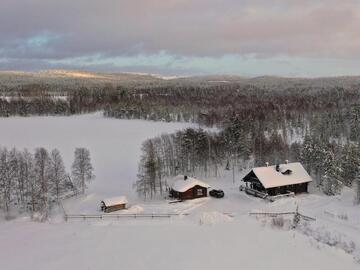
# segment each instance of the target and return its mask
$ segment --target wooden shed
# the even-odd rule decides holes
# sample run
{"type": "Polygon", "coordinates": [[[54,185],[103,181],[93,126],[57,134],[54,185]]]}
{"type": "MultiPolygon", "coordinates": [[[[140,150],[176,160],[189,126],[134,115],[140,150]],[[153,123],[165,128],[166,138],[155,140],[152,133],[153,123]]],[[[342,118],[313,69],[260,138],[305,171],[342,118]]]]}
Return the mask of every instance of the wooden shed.
{"type": "Polygon", "coordinates": [[[182,175],[177,175],[179,176],[176,176],[170,190],[170,197],[175,198],[181,200],[193,199],[203,197],[207,197],[207,189],[211,187],[206,183],[195,178],[190,177],[182,175]]]}
{"type": "Polygon", "coordinates": [[[251,190],[256,191],[272,196],[289,193],[302,193],[308,191],[308,184],[313,180],[304,168],[301,163],[297,162],[291,163],[279,164],[272,166],[268,166],[253,168],[242,180],[246,183],[246,187],[251,190]]]}
{"type": "Polygon", "coordinates": [[[124,209],[126,209],[127,204],[128,202],[125,196],[120,196],[118,197],[110,198],[102,200],[101,203],[101,210],[107,213],[124,209]]]}

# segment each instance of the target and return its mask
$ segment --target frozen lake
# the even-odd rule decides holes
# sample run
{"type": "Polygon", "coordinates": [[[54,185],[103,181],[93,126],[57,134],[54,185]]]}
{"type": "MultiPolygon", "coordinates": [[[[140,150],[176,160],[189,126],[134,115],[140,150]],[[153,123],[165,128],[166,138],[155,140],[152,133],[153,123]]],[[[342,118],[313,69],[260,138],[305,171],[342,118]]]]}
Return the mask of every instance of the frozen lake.
{"type": "Polygon", "coordinates": [[[90,185],[88,192],[90,193],[94,191],[101,197],[116,196],[120,194],[133,194],[132,185],[136,179],[142,142],[149,138],[165,133],[170,133],[191,126],[191,124],[185,123],[173,123],[157,122],[137,120],[122,120],[102,117],[102,113],[63,117],[20,117],[0,118],[0,147],[15,147],[19,149],[26,148],[33,152],[36,147],[44,147],[49,151],[54,148],[58,148],[62,155],[68,172],[70,172],[71,167],[74,157],[74,151],[76,147],[87,147],[90,151],[96,177],[95,181],[90,185]]]}

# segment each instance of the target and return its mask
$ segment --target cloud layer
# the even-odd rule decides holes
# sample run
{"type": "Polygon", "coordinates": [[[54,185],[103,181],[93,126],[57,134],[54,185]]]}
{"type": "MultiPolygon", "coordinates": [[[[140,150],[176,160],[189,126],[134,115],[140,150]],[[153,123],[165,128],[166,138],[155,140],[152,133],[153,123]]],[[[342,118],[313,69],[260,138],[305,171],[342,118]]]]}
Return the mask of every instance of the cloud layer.
{"type": "MultiPolygon", "coordinates": [[[[39,0],[2,0],[0,12],[0,68],[4,69],[13,66],[20,67],[24,62],[24,69],[41,68],[61,65],[65,61],[67,65],[78,65],[77,59],[81,58],[85,66],[100,66],[110,62],[113,66],[126,67],[125,59],[150,57],[144,62],[137,62],[139,66],[150,66],[165,65],[157,63],[156,56],[167,56],[173,63],[190,59],[216,59],[223,61],[224,57],[233,56],[240,61],[245,58],[261,62],[267,59],[288,59],[297,58],[320,60],[356,61],[360,59],[360,1],[356,0],[337,1],[333,0],[295,0],[291,1],[279,0],[141,0],[61,0],[57,1],[39,0]]],[[[197,69],[201,72],[202,66],[197,65],[197,69]]],[[[202,68],[206,73],[206,65],[202,68]]]]}

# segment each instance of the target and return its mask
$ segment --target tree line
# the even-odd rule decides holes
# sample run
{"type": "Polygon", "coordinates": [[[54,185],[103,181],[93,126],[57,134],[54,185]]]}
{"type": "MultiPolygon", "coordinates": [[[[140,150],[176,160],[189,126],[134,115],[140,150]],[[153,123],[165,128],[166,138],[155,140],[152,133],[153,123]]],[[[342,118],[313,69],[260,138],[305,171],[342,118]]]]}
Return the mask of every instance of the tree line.
{"type": "MultiPolygon", "coordinates": [[[[338,195],[344,186],[356,188],[360,178],[360,146],[358,142],[325,141],[315,133],[306,136],[302,142],[287,142],[281,134],[275,134],[259,136],[251,135],[251,131],[234,124],[217,133],[207,132],[201,129],[195,129],[191,128],[171,134],[164,134],[158,137],[146,140],[143,144],[138,177],[135,187],[140,196],[153,198],[158,195],[162,195],[167,189],[167,179],[178,174],[187,174],[201,176],[212,176],[217,177],[222,170],[232,170],[239,172],[254,166],[265,166],[265,162],[272,164],[282,163],[286,160],[302,162],[315,181],[315,186],[328,195],[338,195]]],[[[359,194],[360,187],[356,190],[359,194]]]]}
{"type": "Polygon", "coordinates": [[[119,118],[155,120],[160,121],[192,121],[208,126],[225,126],[229,115],[235,114],[244,121],[261,121],[262,128],[270,128],[275,125],[279,127],[286,125],[293,127],[305,127],[309,124],[316,125],[326,114],[338,125],[345,123],[334,132],[339,133],[348,133],[348,128],[343,128],[350,124],[353,111],[359,110],[360,96],[357,85],[350,87],[329,86],[323,87],[307,85],[291,85],[277,89],[265,84],[262,86],[245,83],[201,84],[174,83],[167,85],[146,85],[131,88],[120,86],[107,85],[96,88],[81,87],[77,89],[64,89],[60,92],[43,85],[24,85],[20,91],[3,93],[3,95],[9,95],[8,98],[0,98],[0,116],[23,115],[69,115],[103,110],[105,116],[119,118]],[[66,99],[57,99],[58,94],[66,99]]]}
{"type": "MultiPolygon", "coordinates": [[[[207,83],[176,80],[172,82],[140,85],[131,87],[108,85],[95,88],[81,87],[77,89],[63,89],[67,99],[58,101],[50,96],[56,94],[52,89],[31,85],[30,90],[17,93],[19,99],[0,101],[0,115],[63,114],[68,115],[103,110],[105,116],[123,119],[140,119],[162,121],[179,121],[196,122],[203,126],[215,126],[221,131],[213,135],[203,131],[191,130],[154,139],[144,143],[144,154],[140,166],[138,186],[142,187],[147,196],[152,196],[164,188],[164,175],[172,174],[176,171],[191,171],[200,170],[205,174],[216,173],[220,166],[236,164],[239,169],[246,160],[251,160],[255,166],[263,164],[267,161],[273,163],[286,159],[293,160],[301,160],[307,165],[318,184],[329,194],[338,192],[337,184],[351,185],[353,175],[348,176],[343,173],[349,170],[345,164],[340,165],[336,164],[350,148],[356,154],[360,138],[360,99],[359,84],[351,83],[346,85],[327,83],[315,83],[311,80],[296,81],[289,84],[285,81],[275,85],[260,79],[255,83],[230,81],[226,83],[207,83]],[[311,149],[319,149],[324,151],[313,156],[305,152],[311,149]],[[331,173],[329,163],[339,171],[331,173]],[[157,181],[139,180],[149,179],[149,175],[157,181]]],[[[352,170],[357,170],[352,163],[352,170]]],[[[25,85],[22,90],[27,90],[25,85]]]]}
{"type": "Polygon", "coordinates": [[[52,206],[60,201],[63,196],[70,194],[75,194],[84,193],[88,182],[94,178],[91,162],[89,150],[84,148],[75,148],[74,161],[71,168],[71,174],[66,172],[62,157],[58,149],[54,149],[50,152],[46,149],[42,147],[35,149],[34,154],[24,148],[24,150],[0,148],[0,206],[9,217],[13,207],[20,211],[30,213],[33,218],[35,213],[40,213],[43,219],[47,219],[52,206]]]}

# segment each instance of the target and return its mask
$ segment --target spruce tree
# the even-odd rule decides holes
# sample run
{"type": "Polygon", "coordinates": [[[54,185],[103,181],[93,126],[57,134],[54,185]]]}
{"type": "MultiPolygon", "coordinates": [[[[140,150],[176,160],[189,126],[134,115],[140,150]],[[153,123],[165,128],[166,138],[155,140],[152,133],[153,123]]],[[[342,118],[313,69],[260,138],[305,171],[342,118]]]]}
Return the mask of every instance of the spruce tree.
{"type": "Polygon", "coordinates": [[[360,166],[356,177],[354,181],[355,191],[355,199],[354,201],[356,205],[359,205],[360,203],[360,166]]]}

